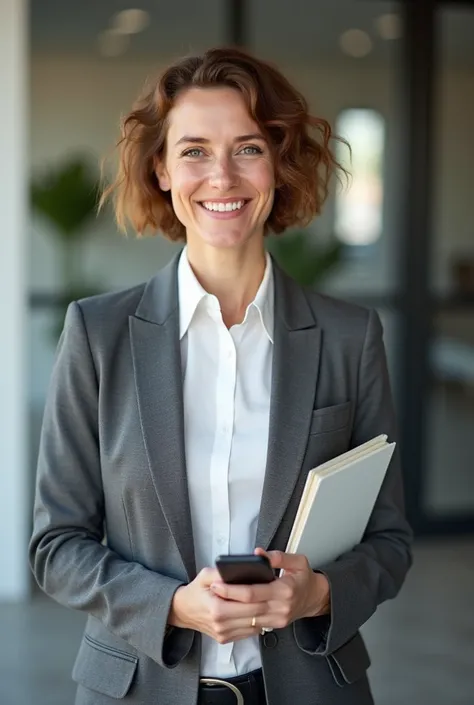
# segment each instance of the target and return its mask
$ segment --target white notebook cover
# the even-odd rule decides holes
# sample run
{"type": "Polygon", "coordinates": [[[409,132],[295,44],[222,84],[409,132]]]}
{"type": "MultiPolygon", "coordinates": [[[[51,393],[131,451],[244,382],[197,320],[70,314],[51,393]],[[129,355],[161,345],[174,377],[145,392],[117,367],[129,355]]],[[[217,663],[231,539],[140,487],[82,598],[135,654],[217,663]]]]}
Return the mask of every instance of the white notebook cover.
{"type": "Polygon", "coordinates": [[[383,435],[366,444],[328,462],[309,473],[302,500],[287,547],[287,552],[303,554],[307,557],[312,568],[316,569],[326,563],[336,559],[343,553],[351,549],[361,541],[371,513],[378,495],[395,447],[395,443],[387,444],[383,435]]]}

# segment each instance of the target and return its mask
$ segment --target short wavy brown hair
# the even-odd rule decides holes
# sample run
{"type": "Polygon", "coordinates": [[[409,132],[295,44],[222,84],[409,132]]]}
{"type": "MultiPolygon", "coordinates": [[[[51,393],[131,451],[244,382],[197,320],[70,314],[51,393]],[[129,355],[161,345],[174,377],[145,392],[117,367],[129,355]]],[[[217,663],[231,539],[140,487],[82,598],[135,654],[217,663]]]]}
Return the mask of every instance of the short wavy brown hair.
{"type": "Polygon", "coordinates": [[[266,232],[280,233],[290,227],[305,226],[320,212],[328,194],[329,182],[334,172],[345,171],[336,160],[330,147],[331,139],[341,139],[334,136],[329,123],[325,119],[310,115],[306,99],[274,66],[241,50],[233,48],[213,48],[198,56],[186,57],[168,67],[152,85],[147,87],[131,111],[122,121],[121,138],[117,144],[119,163],[115,180],[102,191],[100,208],[109,197],[113,197],[116,220],[120,229],[125,231],[128,221],[140,237],[148,230],[159,231],[172,241],[186,241],[185,228],[175,215],[170,193],[161,191],[155,172],[156,160],[164,157],[169,113],[178,94],[190,88],[232,87],[243,95],[250,114],[267,139],[274,158],[276,187],[273,207],[266,224],[266,232]]]}

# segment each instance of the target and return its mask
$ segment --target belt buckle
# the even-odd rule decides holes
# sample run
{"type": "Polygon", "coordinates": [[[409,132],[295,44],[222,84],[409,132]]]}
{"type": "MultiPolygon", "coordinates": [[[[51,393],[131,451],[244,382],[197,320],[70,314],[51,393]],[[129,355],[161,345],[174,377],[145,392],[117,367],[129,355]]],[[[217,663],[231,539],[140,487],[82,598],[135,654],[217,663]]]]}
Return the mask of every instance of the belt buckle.
{"type": "Polygon", "coordinates": [[[227,687],[233,692],[236,697],[237,702],[236,705],[244,705],[244,699],[242,694],[240,690],[234,685],[224,680],[213,678],[201,678],[200,681],[201,684],[210,685],[219,685],[227,687]]]}

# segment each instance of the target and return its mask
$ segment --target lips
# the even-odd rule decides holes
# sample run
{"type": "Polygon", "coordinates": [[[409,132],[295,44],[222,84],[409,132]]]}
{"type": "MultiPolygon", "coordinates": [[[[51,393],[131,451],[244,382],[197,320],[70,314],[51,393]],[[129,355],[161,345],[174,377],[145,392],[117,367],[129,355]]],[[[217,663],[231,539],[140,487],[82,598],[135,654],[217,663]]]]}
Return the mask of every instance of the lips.
{"type": "Polygon", "coordinates": [[[239,211],[247,204],[250,199],[240,198],[235,198],[231,199],[222,199],[216,200],[212,199],[200,201],[198,203],[208,211],[213,212],[228,212],[239,211]]]}
{"type": "Polygon", "coordinates": [[[226,199],[228,200],[212,201],[199,201],[198,203],[210,218],[224,219],[229,219],[239,217],[246,209],[251,199],[226,199]]]}

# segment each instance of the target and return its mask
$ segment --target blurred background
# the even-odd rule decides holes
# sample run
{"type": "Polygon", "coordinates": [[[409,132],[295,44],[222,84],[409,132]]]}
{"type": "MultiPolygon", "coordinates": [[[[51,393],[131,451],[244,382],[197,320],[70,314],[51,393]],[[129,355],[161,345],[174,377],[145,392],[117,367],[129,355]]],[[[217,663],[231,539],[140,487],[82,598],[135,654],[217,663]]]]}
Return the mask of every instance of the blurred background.
{"type": "MultiPolygon", "coordinates": [[[[2,455],[0,509],[0,705],[72,705],[75,688],[69,677],[85,619],[39,595],[29,575],[26,560],[41,419],[58,336],[68,300],[93,293],[127,287],[151,277],[178,249],[161,238],[127,239],[118,235],[109,209],[96,219],[95,202],[100,159],[114,147],[121,115],[129,109],[144,81],[180,55],[224,44],[239,44],[276,63],[306,95],[315,113],[328,119],[353,148],[351,188],[342,190],[334,185],[322,216],[305,230],[268,243],[283,266],[295,276],[339,297],[377,308],[382,318],[401,435],[408,515],[416,533],[415,564],[398,599],[382,606],[363,630],[373,658],[369,673],[378,705],[473,705],[474,701],[474,409],[474,219],[472,210],[474,175],[474,2],[347,0],[80,0],[0,0],[0,205],[3,223],[0,260],[0,447],[2,455]]],[[[337,152],[347,166],[347,152],[337,152]]]]}

